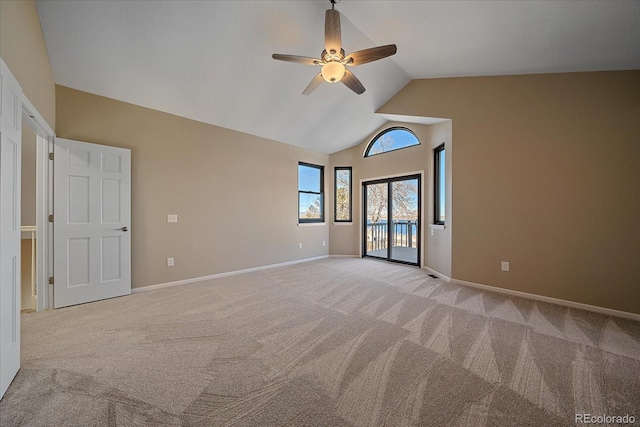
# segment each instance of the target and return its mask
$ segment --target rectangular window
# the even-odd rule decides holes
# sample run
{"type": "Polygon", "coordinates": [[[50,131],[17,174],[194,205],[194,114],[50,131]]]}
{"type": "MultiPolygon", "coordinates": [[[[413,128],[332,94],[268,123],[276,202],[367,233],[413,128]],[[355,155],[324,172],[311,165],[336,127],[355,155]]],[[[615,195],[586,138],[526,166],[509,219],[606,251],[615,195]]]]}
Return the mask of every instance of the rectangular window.
{"type": "Polygon", "coordinates": [[[445,221],[445,196],[446,192],[445,190],[446,186],[445,175],[445,146],[444,143],[434,150],[434,224],[444,225],[445,221]]]}
{"type": "Polygon", "coordinates": [[[299,218],[299,223],[324,222],[324,170],[323,166],[304,163],[300,162],[298,168],[299,218]]]}
{"type": "Polygon", "coordinates": [[[334,176],[335,188],[334,194],[335,202],[334,220],[337,222],[352,222],[352,167],[335,167],[335,172],[334,176]]]}

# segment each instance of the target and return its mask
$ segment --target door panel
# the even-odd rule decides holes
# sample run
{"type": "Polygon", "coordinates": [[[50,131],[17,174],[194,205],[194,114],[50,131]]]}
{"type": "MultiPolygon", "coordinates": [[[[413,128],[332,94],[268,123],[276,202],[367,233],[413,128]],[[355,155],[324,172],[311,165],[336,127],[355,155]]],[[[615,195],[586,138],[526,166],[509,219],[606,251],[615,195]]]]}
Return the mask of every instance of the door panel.
{"type": "Polygon", "coordinates": [[[121,215],[122,206],[120,205],[121,195],[121,180],[117,179],[102,179],[102,223],[119,223],[121,220],[121,215]]]}
{"type": "Polygon", "coordinates": [[[378,180],[363,183],[364,209],[363,252],[364,256],[376,257],[420,266],[420,193],[420,175],[411,176],[378,180]]]}
{"type": "Polygon", "coordinates": [[[388,229],[387,225],[388,213],[388,187],[387,183],[366,183],[364,187],[366,217],[364,222],[366,225],[364,254],[368,256],[387,258],[388,236],[388,229]]]}
{"type": "Polygon", "coordinates": [[[64,139],[56,139],[54,149],[54,302],[56,308],[129,294],[131,290],[131,257],[130,220],[130,150],[64,139]]]}
{"type": "Polygon", "coordinates": [[[122,242],[122,238],[119,236],[109,236],[107,237],[102,237],[102,242],[101,252],[102,260],[101,267],[102,265],[101,277],[103,282],[118,280],[122,278],[121,252],[122,242]]]}
{"type": "Polygon", "coordinates": [[[418,252],[418,208],[419,179],[413,178],[390,182],[391,193],[390,202],[391,207],[390,234],[389,257],[392,260],[411,263],[419,263],[418,252]]]}
{"type": "Polygon", "coordinates": [[[4,395],[20,367],[20,310],[21,306],[20,279],[21,197],[22,92],[19,85],[4,62],[0,58],[0,398],[4,395]]]}

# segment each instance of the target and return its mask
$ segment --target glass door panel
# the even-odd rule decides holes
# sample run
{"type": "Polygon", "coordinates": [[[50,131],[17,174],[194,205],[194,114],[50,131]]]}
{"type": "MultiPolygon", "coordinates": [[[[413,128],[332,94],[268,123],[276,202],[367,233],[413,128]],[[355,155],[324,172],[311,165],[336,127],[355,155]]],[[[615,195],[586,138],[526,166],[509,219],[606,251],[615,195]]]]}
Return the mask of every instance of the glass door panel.
{"type": "Polygon", "coordinates": [[[419,180],[415,178],[390,182],[391,192],[391,207],[390,230],[389,259],[404,262],[417,264],[419,260],[418,241],[418,198],[419,180]]]}
{"type": "Polygon", "coordinates": [[[378,257],[387,258],[388,236],[387,222],[388,216],[388,186],[386,182],[375,184],[365,184],[366,212],[365,225],[366,223],[365,246],[365,255],[378,257]]]}
{"type": "Polygon", "coordinates": [[[364,256],[376,257],[398,262],[420,265],[420,176],[411,176],[373,181],[363,183],[364,206],[363,251],[364,256]]]}

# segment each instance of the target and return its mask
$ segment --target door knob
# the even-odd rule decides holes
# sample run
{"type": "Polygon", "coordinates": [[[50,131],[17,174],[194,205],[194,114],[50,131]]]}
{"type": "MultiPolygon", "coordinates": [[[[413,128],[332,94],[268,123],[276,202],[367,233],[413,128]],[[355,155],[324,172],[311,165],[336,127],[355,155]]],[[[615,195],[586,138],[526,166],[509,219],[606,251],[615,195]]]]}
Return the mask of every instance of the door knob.
{"type": "Polygon", "coordinates": [[[125,232],[129,231],[128,230],[128,229],[126,226],[121,228],[118,230],[125,232]]]}

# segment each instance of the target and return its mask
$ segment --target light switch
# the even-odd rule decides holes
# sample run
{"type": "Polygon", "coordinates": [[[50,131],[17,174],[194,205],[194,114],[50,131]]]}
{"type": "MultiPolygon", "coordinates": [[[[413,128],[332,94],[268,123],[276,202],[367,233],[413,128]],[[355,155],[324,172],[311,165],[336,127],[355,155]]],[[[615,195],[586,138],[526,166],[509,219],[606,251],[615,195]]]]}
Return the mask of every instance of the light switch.
{"type": "Polygon", "coordinates": [[[176,223],[178,222],[178,218],[177,214],[168,214],[167,217],[167,222],[170,223],[176,223]]]}

